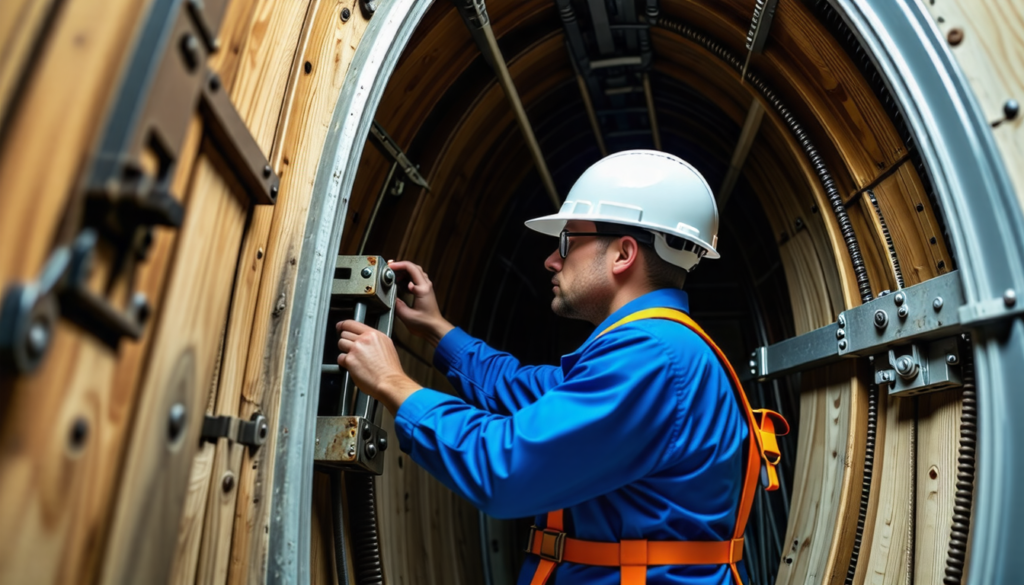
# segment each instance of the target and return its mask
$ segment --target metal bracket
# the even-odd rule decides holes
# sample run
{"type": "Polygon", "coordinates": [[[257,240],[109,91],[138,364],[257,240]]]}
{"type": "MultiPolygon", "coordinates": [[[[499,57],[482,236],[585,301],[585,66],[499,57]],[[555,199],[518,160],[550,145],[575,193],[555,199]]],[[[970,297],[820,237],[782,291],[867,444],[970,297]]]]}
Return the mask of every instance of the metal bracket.
{"type": "MultiPolygon", "coordinates": [[[[751,355],[750,372],[757,379],[762,381],[840,361],[845,358],[873,356],[880,354],[891,354],[892,368],[877,364],[878,372],[892,371],[892,393],[916,393],[933,389],[947,383],[957,384],[958,378],[940,372],[942,366],[929,367],[935,359],[946,358],[949,348],[943,342],[923,343],[932,340],[951,337],[982,321],[963,322],[961,316],[972,311],[971,305],[965,306],[959,273],[954,271],[890,294],[886,294],[855,308],[842,312],[835,323],[773,345],[756,349],[751,355]],[[922,370],[927,367],[929,373],[921,378],[913,377],[904,382],[897,382],[897,359],[908,355],[922,370]],[[894,351],[901,346],[912,349],[894,351]]],[[[998,313],[1002,319],[1015,314],[1014,310],[998,313]]]]}
{"type": "Polygon", "coordinates": [[[151,307],[141,293],[130,293],[127,308],[118,309],[86,285],[100,237],[107,241],[114,252],[114,267],[106,281],[107,290],[121,276],[132,282],[137,262],[145,260],[152,242],[154,226],[181,227],[186,210],[169,191],[190,121],[198,106],[214,147],[256,204],[274,204],[278,189],[277,176],[222,88],[218,77],[205,67],[206,58],[219,46],[216,38],[226,7],[225,0],[154,1],[125,69],[92,160],[88,164],[74,203],[61,241],[72,243],[56,247],[36,283],[8,285],[0,312],[0,362],[16,373],[31,373],[46,355],[58,314],[67,317],[116,350],[122,337],[140,338],[151,307]]]}
{"type": "Polygon", "coordinates": [[[956,336],[927,343],[916,343],[896,348],[890,348],[887,353],[874,358],[875,374],[875,383],[891,395],[912,396],[930,392],[948,390],[962,386],[960,367],[960,353],[956,336]]]}
{"type": "Polygon", "coordinates": [[[265,417],[261,414],[255,412],[249,421],[229,416],[215,416],[205,415],[201,433],[201,440],[206,442],[215,443],[222,438],[227,438],[229,441],[257,448],[264,444],[269,434],[269,426],[265,417]]]}
{"type": "Polygon", "coordinates": [[[362,416],[318,416],[316,427],[316,438],[314,448],[314,464],[319,465],[367,472],[379,475],[383,472],[384,452],[388,445],[388,433],[362,416]]]}
{"type": "Polygon", "coordinates": [[[371,127],[370,134],[375,140],[375,144],[400,167],[405,174],[413,183],[422,187],[429,191],[430,187],[426,180],[420,174],[417,168],[407,157],[394,141],[378,123],[374,121],[371,127]]]}

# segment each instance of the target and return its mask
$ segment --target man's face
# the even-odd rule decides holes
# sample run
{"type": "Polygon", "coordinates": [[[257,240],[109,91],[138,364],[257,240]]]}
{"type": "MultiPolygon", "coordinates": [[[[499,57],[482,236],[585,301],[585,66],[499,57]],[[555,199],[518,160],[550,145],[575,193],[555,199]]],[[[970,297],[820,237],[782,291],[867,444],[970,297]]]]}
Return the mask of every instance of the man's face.
{"type": "MultiPolygon", "coordinates": [[[[596,324],[603,320],[602,306],[608,291],[610,283],[606,258],[607,245],[602,245],[600,236],[571,236],[569,240],[569,248],[566,258],[562,259],[557,249],[545,260],[545,268],[554,273],[552,280],[554,297],[551,306],[554,313],[563,317],[586,320],[596,324]]],[[[569,220],[564,229],[569,232],[592,232],[597,231],[593,221],[569,220]]]]}

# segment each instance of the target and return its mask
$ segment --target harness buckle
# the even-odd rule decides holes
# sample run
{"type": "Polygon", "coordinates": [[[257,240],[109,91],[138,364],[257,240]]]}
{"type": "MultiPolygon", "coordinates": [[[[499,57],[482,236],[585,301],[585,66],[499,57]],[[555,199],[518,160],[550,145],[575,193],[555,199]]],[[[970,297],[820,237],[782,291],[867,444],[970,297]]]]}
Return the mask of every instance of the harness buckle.
{"type": "Polygon", "coordinates": [[[546,528],[541,529],[533,525],[530,529],[530,533],[528,541],[529,545],[527,552],[533,552],[535,540],[539,532],[541,538],[539,550],[537,554],[543,559],[557,563],[561,563],[563,559],[565,545],[566,533],[562,531],[551,530],[546,528]]]}

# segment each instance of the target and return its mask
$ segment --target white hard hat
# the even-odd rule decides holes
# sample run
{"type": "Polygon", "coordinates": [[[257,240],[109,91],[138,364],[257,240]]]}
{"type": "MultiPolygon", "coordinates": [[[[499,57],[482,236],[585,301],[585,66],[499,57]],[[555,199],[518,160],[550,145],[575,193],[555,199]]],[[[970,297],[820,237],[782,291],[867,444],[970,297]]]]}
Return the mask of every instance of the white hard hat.
{"type": "Polygon", "coordinates": [[[667,262],[690,270],[703,258],[719,259],[717,251],[718,212],[715,199],[706,181],[694,167],[674,155],[652,150],[630,150],[607,156],[588,168],[575,183],[558,213],[526,221],[526,227],[548,235],[558,236],[569,219],[611,223],[642,228],[654,233],[654,248],[658,255],[667,262]],[[685,242],[681,249],[669,243],[680,237],[685,242]]]}

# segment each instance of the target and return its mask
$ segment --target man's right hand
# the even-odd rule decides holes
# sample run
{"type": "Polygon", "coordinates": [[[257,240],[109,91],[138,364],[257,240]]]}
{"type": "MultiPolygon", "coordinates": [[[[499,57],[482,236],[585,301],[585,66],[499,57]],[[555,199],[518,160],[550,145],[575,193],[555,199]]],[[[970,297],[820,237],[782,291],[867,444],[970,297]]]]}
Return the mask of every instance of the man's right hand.
{"type": "Polygon", "coordinates": [[[420,265],[405,261],[389,261],[389,267],[397,273],[399,284],[408,281],[407,286],[408,291],[412,293],[414,299],[412,308],[399,298],[396,307],[398,316],[413,334],[426,339],[435,347],[445,335],[455,327],[441,315],[431,281],[420,265]]]}

